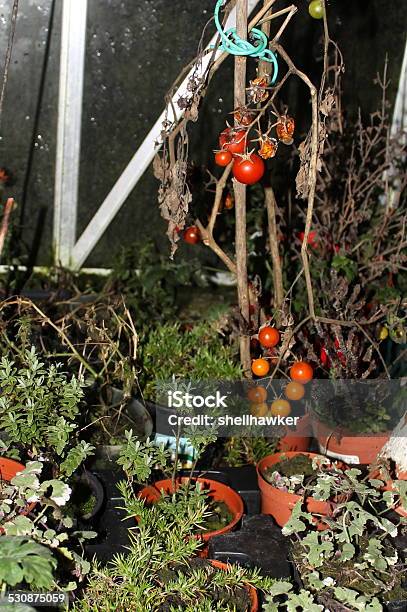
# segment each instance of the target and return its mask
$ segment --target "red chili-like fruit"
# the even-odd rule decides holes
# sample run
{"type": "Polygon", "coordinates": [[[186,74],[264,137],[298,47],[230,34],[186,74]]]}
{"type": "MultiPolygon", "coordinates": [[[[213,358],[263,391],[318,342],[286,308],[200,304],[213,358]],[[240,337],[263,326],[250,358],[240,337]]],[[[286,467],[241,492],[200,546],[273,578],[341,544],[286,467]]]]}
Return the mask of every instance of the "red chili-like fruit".
{"type": "Polygon", "coordinates": [[[263,177],[265,169],[265,165],[262,159],[256,154],[252,153],[248,158],[236,158],[232,167],[232,172],[235,179],[239,182],[243,184],[251,185],[256,183],[263,177]]]}

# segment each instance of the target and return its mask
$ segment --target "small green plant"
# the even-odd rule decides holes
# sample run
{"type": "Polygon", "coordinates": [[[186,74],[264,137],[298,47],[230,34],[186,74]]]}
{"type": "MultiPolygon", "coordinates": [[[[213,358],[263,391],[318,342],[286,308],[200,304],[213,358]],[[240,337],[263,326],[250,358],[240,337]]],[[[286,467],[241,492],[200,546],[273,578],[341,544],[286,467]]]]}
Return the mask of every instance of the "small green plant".
{"type": "Polygon", "coordinates": [[[206,321],[195,325],[190,329],[182,330],[179,324],[166,324],[152,329],[145,342],[141,341],[140,356],[141,374],[140,378],[144,396],[149,399],[155,398],[156,382],[185,379],[197,381],[206,380],[241,380],[241,370],[238,364],[235,347],[225,343],[218,330],[216,321],[206,321]]]}
{"type": "Polygon", "coordinates": [[[270,589],[275,580],[268,578],[262,578],[257,570],[247,570],[237,566],[231,566],[224,570],[215,569],[208,561],[194,557],[201,547],[200,541],[190,536],[205,520],[205,504],[199,489],[194,490],[200,503],[186,504],[181,508],[178,501],[171,499],[162,503],[149,506],[135,496],[130,483],[124,481],[119,487],[129,519],[134,522],[134,516],[138,517],[137,533],[132,535],[128,553],[116,556],[110,566],[104,568],[94,564],[82,599],[74,605],[73,610],[84,612],[125,610],[131,612],[158,612],[182,610],[190,612],[212,612],[217,610],[226,612],[247,611],[251,608],[247,589],[249,585],[266,590],[270,589]]]}
{"type": "MultiPolygon", "coordinates": [[[[0,538],[0,591],[4,592],[4,588],[26,585],[39,589],[57,588],[57,570],[62,567],[65,574],[68,568],[72,575],[81,580],[88,571],[90,566],[74,548],[74,544],[79,545],[83,540],[95,536],[93,532],[72,532],[73,521],[62,512],[70,498],[71,490],[68,484],[58,479],[46,480],[42,479],[43,463],[36,461],[28,462],[24,470],[16,474],[11,481],[0,483],[0,529],[2,534],[0,538]]],[[[77,586],[77,581],[71,581],[63,586],[67,591],[77,586]]]]}
{"type": "Polygon", "coordinates": [[[206,286],[207,282],[200,263],[198,259],[192,260],[175,262],[170,260],[167,255],[159,252],[151,241],[134,245],[130,248],[121,250],[114,263],[113,271],[106,287],[124,295],[128,306],[134,314],[139,327],[149,326],[153,322],[162,322],[175,319],[178,309],[177,298],[180,287],[191,286],[206,286]]]}
{"type": "Polygon", "coordinates": [[[253,437],[238,436],[229,438],[225,443],[221,461],[232,467],[239,467],[250,464],[255,465],[263,458],[276,452],[278,444],[278,438],[272,439],[273,438],[253,437]]]}
{"type": "Polygon", "coordinates": [[[8,445],[19,445],[33,458],[43,456],[52,461],[60,473],[69,477],[88,456],[93,453],[94,447],[82,440],[78,441],[76,434],[80,412],[80,405],[83,395],[83,382],[74,376],[70,378],[61,370],[59,365],[49,365],[39,359],[36,350],[34,348],[25,351],[13,360],[4,355],[0,361],[0,385],[2,392],[0,399],[0,428],[6,433],[8,445]]]}

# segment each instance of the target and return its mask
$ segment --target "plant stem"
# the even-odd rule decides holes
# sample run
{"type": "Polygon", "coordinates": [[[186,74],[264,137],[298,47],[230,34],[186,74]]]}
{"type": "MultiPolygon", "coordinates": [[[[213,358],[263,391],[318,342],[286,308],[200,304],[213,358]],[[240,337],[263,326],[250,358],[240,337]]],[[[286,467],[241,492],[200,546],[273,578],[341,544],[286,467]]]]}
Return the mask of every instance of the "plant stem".
{"type": "MultiPolygon", "coordinates": [[[[236,221],[236,232],[235,236],[238,300],[240,316],[240,335],[239,339],[240,349],[240,355],[244,376],[251,378],[250,339],[248,334],[249,322],[249,297],[247,271],[246,217],[246,186],[234,180],[235,207],[236,221]]],[[[246,71],[246,56],[235,56],[234,105],[237,108],[245,105],[246,71]]],[[[243,40],[247,40],[247,23],[248,13],[247,0],[236,0],[236,27],[237,35],[243,40]]]]}
{"type": "Polygon", "coordinates": [[[268,219],[268,225],[270,249],[273,266],[273,282],[274,302],[275,316],[277,323],[279,319],[284,299],[284,292],[282,274],[282,270],[278,245],[278,239],[276,219],[276,201],[274,192],[271,186],[265,189],[265,197],[268,219]]]}

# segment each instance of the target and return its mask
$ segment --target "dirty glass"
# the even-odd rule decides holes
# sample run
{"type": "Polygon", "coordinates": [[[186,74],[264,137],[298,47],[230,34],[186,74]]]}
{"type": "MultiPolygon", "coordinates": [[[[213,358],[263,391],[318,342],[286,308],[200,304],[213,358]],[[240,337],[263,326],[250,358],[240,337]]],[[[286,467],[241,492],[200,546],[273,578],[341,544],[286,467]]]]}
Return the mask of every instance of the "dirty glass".
{"type": "MultiPolygon", "coordinates": [[[[183,65],[193,57],[201,29],[211,15],[215,0],[88,0],[87,42],[78,217],[78,236],[85,227],[119,176],[162,110],[164,95],[183,65]]],[[[20,203],[17,214],[21,223],[24,251],[37,264],[50,263],[52,256],[53,187],[57,114],[60,31],[62,0],[21,0],[9,80],[0,133],[0,164],[9,167],[15,173],[15,185],[8,190],[20,203]]],[[[385,54],[389,53],[390,98],[394,100],[404,48],[407,5],[404,0],[392,0],[391,11],[386,0],[342,0],[331,4],[331,34],[338,40],[344,54],[347,72],[345,78],[347,112],[355,112],[361,103],[367,113],[375,109],[377,94],[371,84],[377,72],[382,70],[385,54]]],[[[158,214],[156,199],[157,184],[150,169],[145,174],[87,261],[88,266],[110,266],[114,252],[123,244],[132,244],[137,238],[151,236],[166,248],[164,228],[158,214]]],[[[232,67],[230,59],[215,79],[199,123],[192,129],[192,155],[198,164],[203,163],[216,144],[216,134],[222,127],[232,104],[232,67]]],[[[320,64],[319,25],[309,18],[305,2],[301,2],[299,12],[292,30],[286,32],[284,43],[291,49],[299,67],[310,71],[316,81],[320,64]]],[[[12,1],[2,0],[0,4],[0,57],[4,58],[12,1]]],[[[305,104],[301,87],[290,86],[285,95],[286,101],[300,113],[305,104]]]]}

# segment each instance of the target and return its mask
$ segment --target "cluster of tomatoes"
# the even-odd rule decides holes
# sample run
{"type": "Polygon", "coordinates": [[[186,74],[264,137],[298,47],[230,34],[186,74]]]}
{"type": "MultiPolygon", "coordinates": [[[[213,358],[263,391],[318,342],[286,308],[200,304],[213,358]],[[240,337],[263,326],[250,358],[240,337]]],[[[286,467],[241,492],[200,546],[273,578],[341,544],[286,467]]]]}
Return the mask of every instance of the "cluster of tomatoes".
{"type": "Polygon", "coordinates": [[[232,173],[235,179],[239,182],[248,185],[254,184],[261,180],[265,171],[265,164],[263,160],[273,157],[276,153],[279,141],[288,145],[293,143],[293,135],[295,127],[295,123],[292,118],[284,115],[278,118],[276,125],[276,131],[277,139],[271,138],[266,134],[260,136],[260,146],[258,154],[251,152],[246,154],[248,136],[247,129],[248,125],[245,118],[249,116],[249,121],[252,120],[252,112],[246,108],[243,110],[239,109],[239,120],[241,123],[234,127],[229,127],[222,131],[219,137],[219,150],[215,152],[215,162],[218,166],[225,167],[233,162],[232,169],[232,173]]]}
{"type": "MultiPolygon", "coordinates": [[[[288,416],[291,412],[291,406],[288,400],[295,401],[301,400],[305,394],[305,390],[304,385],[313,379],[313,369],[311,365],[304,361],[298,361],[293,364],[289,371],[291,381],[285,386],[284,393],[287,399],[281,398],[275,399],[270,406],[270,411],[272,415],[288,416]]],[[[259,416],[264,416],[269,410],[266,403],[267,395],[267,390],[261,386],[254,386],[249,389],[248,394],[248,398],[251,403],[251,408],[252,414],[259,416]]],[[[277,346],[280,340],[280,334],[278,330],[270,325],[266,325],[259,330],[258,336],[258,340],[261,346],[266,349],[272,349],[277,346]]],[[[261,377],[266,377],[270,370],[270,361],[264,358],[258,358],[253,360],[251,368],[254,375],[261,377]]]]}
{"type": "Polygon", "coordinates": [[[256,153],[245,154],[247,143],[247,134],[246,130],[238,128],[228,127],[220,134],[219,141],[220,150],[215,152],[215,163],[222,167],[227,167],[233,160],[232,173],[235,179],[241,183],[250,185],[259,182],[265,173],[265,165],[263,160],[256,153]]]}

